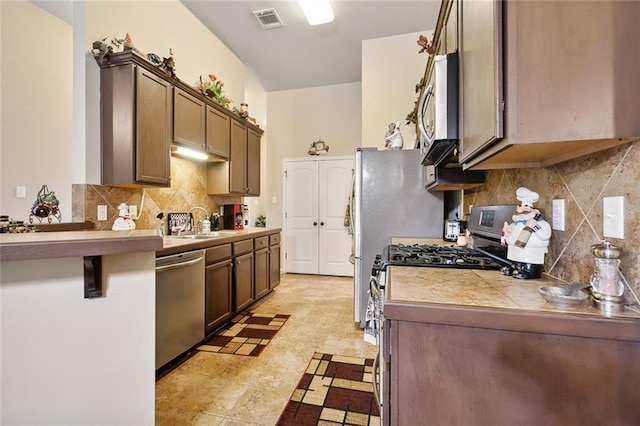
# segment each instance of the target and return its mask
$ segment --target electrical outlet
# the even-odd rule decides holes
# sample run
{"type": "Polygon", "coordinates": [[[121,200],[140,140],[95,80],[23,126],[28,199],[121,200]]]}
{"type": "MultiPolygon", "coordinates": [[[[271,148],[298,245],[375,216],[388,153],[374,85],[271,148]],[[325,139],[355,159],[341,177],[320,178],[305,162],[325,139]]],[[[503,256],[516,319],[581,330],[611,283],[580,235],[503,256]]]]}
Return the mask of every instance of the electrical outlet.
{"type": "Polygon", "coordinates": [[[98,205],[97,208],[97,220],[100,221],[106,221],[107,219],[107,206],[105,205],[98,205]]]}
{"type": "Polygon", "coordinates": [[[603,197],[603,236],[606,237],[624,239],[624,196],[616,196],[614,197],[603,197]]]}
{"type": "Polygon", "coordinates": [[[26,198],[26,187],[22,186],[16,186],[16,198],[18,199],[22,199],[26,198]]]}
{"type": "Polygon", "coordinates": [[[129,208],[129,217],[134,220],[137,219],[137,205],[130,205],[129,208]]]}
{"type": "Polygon", "coordinates": [[[565,231],[565,199],[553,199],[552,202],[552,230],[565,231]]]}

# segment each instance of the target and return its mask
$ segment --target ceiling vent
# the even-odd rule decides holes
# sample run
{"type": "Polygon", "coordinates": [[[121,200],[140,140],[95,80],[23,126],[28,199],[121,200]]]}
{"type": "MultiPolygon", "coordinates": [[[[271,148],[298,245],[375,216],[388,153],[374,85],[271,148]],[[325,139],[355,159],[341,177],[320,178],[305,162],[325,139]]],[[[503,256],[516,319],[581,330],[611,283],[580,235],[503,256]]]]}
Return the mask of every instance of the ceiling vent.
{"type": "Polygon", "coordinates": [[[270,9],[266,9],[253,12],[263,28],[264,29],[272,29],[276,28],[283,27],[283,23],[274,8],[270,9]]]}

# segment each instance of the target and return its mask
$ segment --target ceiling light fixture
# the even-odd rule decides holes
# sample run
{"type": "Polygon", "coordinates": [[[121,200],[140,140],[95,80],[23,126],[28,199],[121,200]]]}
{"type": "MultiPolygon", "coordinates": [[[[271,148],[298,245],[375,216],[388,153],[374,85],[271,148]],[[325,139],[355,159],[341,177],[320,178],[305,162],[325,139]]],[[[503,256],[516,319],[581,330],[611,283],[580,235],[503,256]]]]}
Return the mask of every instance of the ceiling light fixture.
{"type": "Polygon", "coordinates": [[[202,160],[206,160],[208,159],[208,155],[204,153],[198,151],[183,147],[179,146],[177,146],[172,152],[178,155],[191,158],[193,159],[202,160]]]}
{"type": "Polygon", "coordinates": [[[334,19],[334,14],[329,0],[298,0],[310,25],[317,25],[332,22],[334,19]]]}

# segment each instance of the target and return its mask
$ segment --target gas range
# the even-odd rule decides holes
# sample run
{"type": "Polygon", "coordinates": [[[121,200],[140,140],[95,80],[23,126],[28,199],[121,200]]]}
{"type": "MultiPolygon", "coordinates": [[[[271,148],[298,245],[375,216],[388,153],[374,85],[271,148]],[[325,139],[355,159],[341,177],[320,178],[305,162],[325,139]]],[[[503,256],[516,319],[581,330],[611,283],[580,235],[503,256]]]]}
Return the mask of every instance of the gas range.
{"type": "Polygon", "coordinates": [[[383,268],[387,266],[407,266],[430,267],[462,269],[476,269],[499,270],[506,264],[499,259],[506,258],[506,249],[504,254],[498,249],[492,247],[493,254],[483,249],[473,249],[465,247],[418,244],[411,245],[395,244],[384,247],[381,259],[381,265],[383,268]]]}

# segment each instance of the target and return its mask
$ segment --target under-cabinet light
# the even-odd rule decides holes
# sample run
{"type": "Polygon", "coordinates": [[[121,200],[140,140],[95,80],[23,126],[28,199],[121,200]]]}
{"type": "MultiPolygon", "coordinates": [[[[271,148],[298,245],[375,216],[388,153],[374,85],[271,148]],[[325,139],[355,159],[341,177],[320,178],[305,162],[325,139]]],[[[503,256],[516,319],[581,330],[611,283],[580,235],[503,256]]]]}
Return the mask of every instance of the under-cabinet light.
{"type": "Polygon", "coordinates": [[[208,159],[208,155],[204,153],[191,149],[179,146],[175,148],[174,153],[183,156],[199,160],[206,160],[208,159]]]}
{"type": "Polygon", "coordinates": [[[329,0],[298,0],[310,25],[317,25],[332,22],[334,19],[334,14],[329,0]]]}

